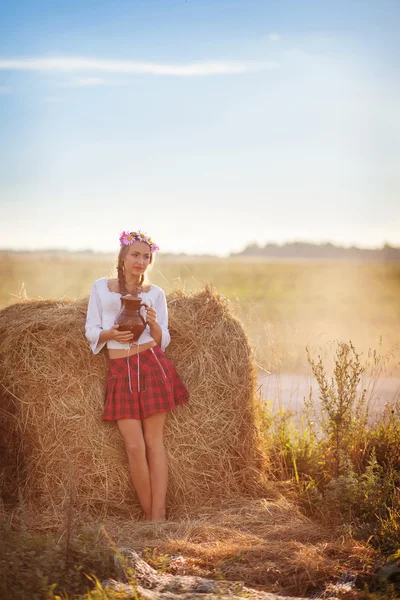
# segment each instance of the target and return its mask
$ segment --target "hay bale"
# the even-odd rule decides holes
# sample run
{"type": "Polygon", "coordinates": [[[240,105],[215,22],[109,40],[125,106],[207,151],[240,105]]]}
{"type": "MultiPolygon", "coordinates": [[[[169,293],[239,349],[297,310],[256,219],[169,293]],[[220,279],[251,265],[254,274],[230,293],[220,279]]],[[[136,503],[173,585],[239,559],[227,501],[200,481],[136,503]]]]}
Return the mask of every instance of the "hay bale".
{"type": "MultiPolygon", "coordinates": [[[[139,504],[130,484],[125,450],[116,423],[101,422],[107,356],[105,350],[96,356],[91,353],[84,335],[84,327],[87,303],[86,299],[78,301],[58,300],[26,301],[11,305],[0,311],[0,378],[2,398],[1,414],[5,438],[2,443],[9,453],[19,457],[19,475],[14,477],[24,503],[59,516],[71,498],[77,510],[108,514],[129,513],[134,517],[140,514],[139,504]]],[[[254,414],[255,376],[249,344],[240,322],[231,313],[224,299],[208,288],[191,295],[176,292],[168,297],[172,342],[167,351],[192,395],[190,403],[167,415],[166,442],[170,468],[168,504],[172,509],[188,509],[222,500],[236,494],[256,494],[261,485],[260,468],[262,460],[254,414]]],[[[10,477],[3,477],[3,493],[9,493],[10,477]]]]}

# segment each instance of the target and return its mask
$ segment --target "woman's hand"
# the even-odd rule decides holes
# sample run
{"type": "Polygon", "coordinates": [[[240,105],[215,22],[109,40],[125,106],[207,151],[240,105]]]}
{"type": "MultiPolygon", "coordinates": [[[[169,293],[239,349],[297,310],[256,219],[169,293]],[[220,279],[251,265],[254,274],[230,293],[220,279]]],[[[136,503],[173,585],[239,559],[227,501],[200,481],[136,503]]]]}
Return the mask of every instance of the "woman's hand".
{"type": "Polygon", "coordinates": [[[118,341],[116,342],[123,343],[128,343],[132,341],[134,337],[134,336],[131,332],[127,331],[119,331],[119,325],[117,324],[118,325],[113,325],[113,327],[112,328],[108,330],[108,339],[118,341]]]}
{"type": "Polygon", "coordinates": [[[156,310],[152,307],[146,307],[146,320],[150,327],[155,324],[157,323],[157,314],[156,310]]]}
{"type": "Polygon", "coordinates": [[[157,310],[152,307],[146,307],[146,314],[147,322],[150,328],[150,332],[152,337],[158,345],[161,345],[162,335],[162,331],[160,326],[157,320],[157,310]]]}

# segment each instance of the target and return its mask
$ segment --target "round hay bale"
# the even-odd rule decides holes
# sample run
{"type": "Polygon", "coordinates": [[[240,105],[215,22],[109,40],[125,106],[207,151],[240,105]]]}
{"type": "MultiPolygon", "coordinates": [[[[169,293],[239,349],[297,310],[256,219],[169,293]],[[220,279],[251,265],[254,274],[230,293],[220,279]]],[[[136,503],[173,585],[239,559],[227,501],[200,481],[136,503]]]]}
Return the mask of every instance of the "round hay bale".
{"type": "MultiPolygon", "coordinates": [[[[60,515],[71,500],[76,510],[111,514],[130,513],[133,517],[142,513],[131,485],[123,442],[115,423],[101,421],[107,357],[106,350],[94,357],[83,334],[88,299],[78,301],[60,300],[29,300],[9,306],[0,311],[0,377],[2,400],[1,415],[5,437],[2,443],[8,453],[19,457],[20,472],[18,477],[19,493],[25,504],[60,515]]],[[[169,414],[166,427],[166,442],[170,470],[168,504],[171,509],[188,509],[244,493],[252,495],[260,491],[262,454],[260,449],[253,405],[256,381],[251,350],[241,323],[232,314],[225,299],[208,287],[190,296],[177,291],[168,297],[172,341],[167,351],[191,394],[190,403],[169,414]]],[[[3,477],[3,493],[9,493],[10,477],[3,477]]]]}

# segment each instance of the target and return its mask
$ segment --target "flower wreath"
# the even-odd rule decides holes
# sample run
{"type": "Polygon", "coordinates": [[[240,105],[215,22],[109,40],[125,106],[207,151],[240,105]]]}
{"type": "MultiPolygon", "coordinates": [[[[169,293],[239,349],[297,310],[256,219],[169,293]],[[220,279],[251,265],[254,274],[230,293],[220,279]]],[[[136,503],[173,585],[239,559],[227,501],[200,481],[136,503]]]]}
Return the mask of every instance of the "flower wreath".
{"type": "Polygon", "coordinates": [[[149,236],[139,230],[132,232],[123,231],[120,236],[119,240],[121,245],[130,245],[137,241],[144,242],[148,244],[150,248],[151,252],[156,252],[160,250],[159,246],[153,242],[150,236],[149,236]]]}

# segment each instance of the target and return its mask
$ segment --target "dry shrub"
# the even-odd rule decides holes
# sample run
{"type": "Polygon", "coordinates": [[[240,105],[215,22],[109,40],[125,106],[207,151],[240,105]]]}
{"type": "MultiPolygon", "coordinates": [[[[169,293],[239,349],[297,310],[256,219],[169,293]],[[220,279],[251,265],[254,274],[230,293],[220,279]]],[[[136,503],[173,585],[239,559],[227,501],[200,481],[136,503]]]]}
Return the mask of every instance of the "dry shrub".
{"type": "MultiPolygon", "coordinates": [[[[123,443],[115,423],[101,422],[106,366],[106,352],[93,356],[83,335],[87,302],[79,300],[29,300],[8,306],[0,312],[0,376],[2,395],[1,413],[3,440],[2,445],[10,455],[19,457],[19,476],[11,478],[7,472],[3,482],[5,494],[14,493],[13,482],[17,481],[20,496],[27,507],[47,518],[49,525],[56,525],[71,502],[79,512],[129,515],[136,519],[141,513],[136,496],[131,487],[123,443]]],[[[170,467],[168,502],[171,512],[215,503],[236,494],[254,495],[260,491],[262,484],[261,470],[263,457],[260,449],[254,411],[255,376],[249,344],[241,324],[231,313],[225,300],[208,287],[192,296],[177,292],[168,297],[172,342],[167,352],[191,393],[191,402],[167,416],[166,441],[170,467]]]]}

